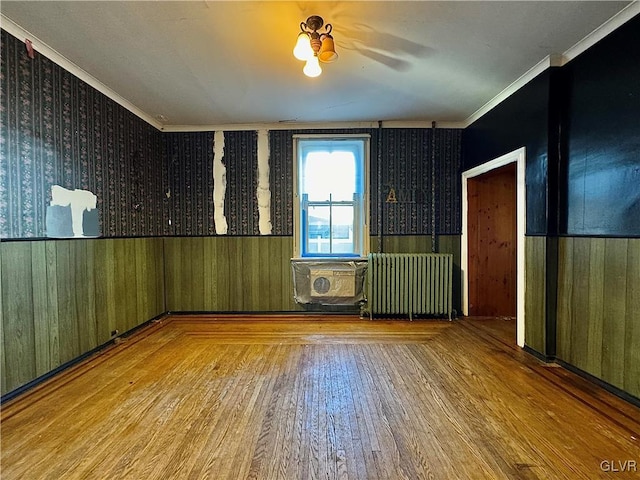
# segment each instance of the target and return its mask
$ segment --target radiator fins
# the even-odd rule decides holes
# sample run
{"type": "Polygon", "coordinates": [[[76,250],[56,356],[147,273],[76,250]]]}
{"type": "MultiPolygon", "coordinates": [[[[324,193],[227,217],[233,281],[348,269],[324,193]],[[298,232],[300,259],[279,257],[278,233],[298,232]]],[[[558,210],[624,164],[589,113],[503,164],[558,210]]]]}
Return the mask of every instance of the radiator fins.
{"type": "Polygon", "coordinates": [[[452,294],[453,254],[405,254],[371,253],[368,257],[367,279],[368,305],[370,316],[379,315],[407,315],[412,319],[413,315],[447,315],[450,321],[452,314],[452,294]]]}

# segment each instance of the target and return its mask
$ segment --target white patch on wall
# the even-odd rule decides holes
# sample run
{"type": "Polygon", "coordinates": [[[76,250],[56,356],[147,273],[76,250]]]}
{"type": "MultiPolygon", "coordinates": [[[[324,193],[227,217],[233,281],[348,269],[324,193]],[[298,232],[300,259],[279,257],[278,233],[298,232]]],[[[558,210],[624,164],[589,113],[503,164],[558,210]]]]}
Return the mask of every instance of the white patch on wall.
{"type": "Polygon", "coordinates": [[[259,130],[257,144],[257,159],[258,163],[257,170],[258,175],[257,190],[257,196],[259,219],[259,230],[261,235],[269,235],[272,233],[271,212],[271,197],[269,179],[269,172],[270,174],[269,163],[270,151],[268,130],[259,130]]]}
{"type": "Polygon", "coordinates": [[[97,211],[97,197],[91,191],[78,189],[70,190],[54,184],[51,188],[51,195],[52,199],[46,215],[47,237],[90,237],[99,236],[99,225],[97,211]]]}
{"type": "Polygon", "coordinates": [[[213,175],[214,186],[213,189],[214,213],[214,222],[216,234],[227,234],[228,226],[226,218],[224,214],[224,204],[226,192],[226,168],[223,163],[225,143],[224,131],[214,131],[214,141],[213,150],[214,154],[213,175]]]}

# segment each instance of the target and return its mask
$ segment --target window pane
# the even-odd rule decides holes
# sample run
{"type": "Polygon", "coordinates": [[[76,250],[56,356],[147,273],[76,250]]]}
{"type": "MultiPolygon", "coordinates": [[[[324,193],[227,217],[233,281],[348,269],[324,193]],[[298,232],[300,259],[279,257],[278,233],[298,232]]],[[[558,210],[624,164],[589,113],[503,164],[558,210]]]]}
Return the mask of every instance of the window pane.
{"type": "Polygon", "coordinates": [[[332,206],[332,253],[355,253],[354,241],[353,222],[354,217],[353,206],[332,206]]]}
{"type": "Polygon", "coordinates": [[[333,201],[351,200],[356,189],[356,165],[355,158],[352,152],[344,151],[311,151],[305,156],[303,174],[303,193],[309,194],[309,201],[329,200],[330,194],[333,201]]]}
{"type": "Polygon", "coordinates": [[[329,206],[310,206],[308,209],[308,247],[307,252],[316,254],[323,253],[330,253],[330,210],[329,206]]]}

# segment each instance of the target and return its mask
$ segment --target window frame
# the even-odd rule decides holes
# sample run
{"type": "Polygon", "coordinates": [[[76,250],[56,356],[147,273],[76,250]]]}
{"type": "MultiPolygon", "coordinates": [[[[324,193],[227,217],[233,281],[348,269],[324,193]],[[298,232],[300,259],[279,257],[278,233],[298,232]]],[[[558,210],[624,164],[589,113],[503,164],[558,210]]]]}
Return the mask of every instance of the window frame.
{"type": "MultiPolygon", "coordinates": [[[[364,257],[370,252],[370,235],[369,230],[370,208],[370,134],[301,134],[293,136],[293,229],[293,248],[294,258],[300,258],[311,259],[315,258],[334,259],[351,259],[364,257]],[[325,142],[332,143],[343,141],[362,141],[362,169],[361,174],[363,178],[362,192],[361,221],[362,252],[351,254],[338,253],[334,254],[307,254],[303,256],[302,236],[303,230],[301,183],[302,179],[300,169],[302,159],[300,140],[309,140],[321,143],[325,142]]],[[[358,216],[354,210],[354,225],[358,216]]]]}

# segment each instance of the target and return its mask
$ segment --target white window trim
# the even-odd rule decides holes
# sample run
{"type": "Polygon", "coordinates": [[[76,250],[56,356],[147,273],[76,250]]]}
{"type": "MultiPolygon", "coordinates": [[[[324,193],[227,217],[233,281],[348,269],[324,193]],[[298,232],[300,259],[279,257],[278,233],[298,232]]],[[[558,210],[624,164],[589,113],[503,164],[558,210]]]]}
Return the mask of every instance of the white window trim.
{"type": "MultiPolygon", "coordinates": [[[[362,257],[366,256],[370,251],[370,161],[370,134],[362,133],[364,134],[297,134],[293,135],[293,224],[293,252],[294,258],[301,258],[301,227],[300,223],[301,213],[300,209],[301,203],[299,188],[298,164],[299,160],[298,140],[323,140],[330,141],[333,139],[347,139],[349,138],[366,140],[364,148],[364,157],[363,161],[364,165],[363,218],[363,227],[362,231],[363,239],[363,248],[362,257]]],[[[328,257],[334,260],[339,259],[339,257],[328,257]]],[[[351,260],[355,257],[344,257],[351,260]]],[[[307,259],[315,257],[303,257],[307,259]]]]}

